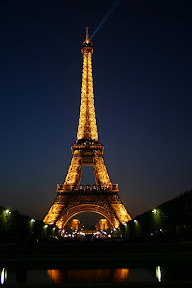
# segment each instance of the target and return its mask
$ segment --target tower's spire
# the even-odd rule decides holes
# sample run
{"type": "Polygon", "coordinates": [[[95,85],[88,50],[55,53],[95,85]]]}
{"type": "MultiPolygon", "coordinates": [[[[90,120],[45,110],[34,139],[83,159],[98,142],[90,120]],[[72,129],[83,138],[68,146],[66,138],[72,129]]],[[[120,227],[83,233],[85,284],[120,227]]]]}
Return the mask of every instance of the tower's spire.
{"type": "Polygon", "coordinates": [[[89,38],[88,29],[88,25],[86,28],[86,40],[84,41],[89,42],[89,38]]]}

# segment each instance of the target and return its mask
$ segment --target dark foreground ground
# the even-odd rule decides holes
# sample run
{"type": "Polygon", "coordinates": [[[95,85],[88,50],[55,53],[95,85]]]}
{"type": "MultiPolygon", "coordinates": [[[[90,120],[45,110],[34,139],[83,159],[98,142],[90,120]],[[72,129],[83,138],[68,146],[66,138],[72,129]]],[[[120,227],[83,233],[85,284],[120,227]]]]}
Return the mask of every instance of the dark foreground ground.
{"type": "MultiPolygon", "coordinates": [[[[93,283],[73,285],[67,284],[55,284],[36,286],[34,287],[110,287],[157,287],[192,287],[192,277],[180,280],[177,276],[183,270],[187,270],[189,276],[192,274],[192,242],[188,241],[183,241],[168,243],[129,243],[121,240],[111,241],[56,241],[33,243],[18,243],[16,244],[0,243],[0,267],[14,268],[17,267],[24,267],[27,269],[84,269],[119,268],[132,267],[161,266],[173,267],[173,277],[168,281],[164,283],[123,283],[93,283]]],[[[21,286],[26,287],[23,283],[21,286]]]]}

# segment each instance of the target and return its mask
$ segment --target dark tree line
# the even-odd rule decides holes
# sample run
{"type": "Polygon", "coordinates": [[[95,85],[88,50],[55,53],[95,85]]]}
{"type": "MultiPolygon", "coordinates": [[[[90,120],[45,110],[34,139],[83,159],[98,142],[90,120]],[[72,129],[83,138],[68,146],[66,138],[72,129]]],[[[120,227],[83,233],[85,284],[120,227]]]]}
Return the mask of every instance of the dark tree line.
{"type": "Polygon", "coordinates": [[[174,239],[186,237],[192,237],[192,189],[179,196],[171,200],[160,205],[154,209],[146,212],[136,217],[132,220],[128,222],[125,228],[125,235],[129,240],[133,239],[154,240],[152,239],[163,240],[174,239]]]}
{"type": "Polygon", "coordinates": [[[57,237],[59,234],[59,230],[55,227],[50,225],[46,225],[41,221],[30,218],[32,217],[22,215],[17,211],[10,211],[5,208],[0,206],[0,242],[14,242],[37,241],[50,238],[57,237]]]}

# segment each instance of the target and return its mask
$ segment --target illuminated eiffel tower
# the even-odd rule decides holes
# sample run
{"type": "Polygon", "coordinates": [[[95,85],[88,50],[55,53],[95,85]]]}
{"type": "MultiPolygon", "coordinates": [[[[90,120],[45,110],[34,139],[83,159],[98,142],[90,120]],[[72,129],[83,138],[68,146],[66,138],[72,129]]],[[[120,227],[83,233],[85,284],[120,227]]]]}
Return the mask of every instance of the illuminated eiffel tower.
{"type": "Polygon", "coordinates": [[[112,184],[103,159],[103,154],[104,146],[99,143],[98,136],[94,104],[92,69],[92,65],[93,43],[89,40],[88,27],[86,29],[86,38],[82,45],[81,52],[83,56],[83,70],[82,77],[81,100],[79,123],[76,143],[71,147],[73,155],[67,175],[63,184],[57,184],[57,196],[44,219],[45,224],[56,224],[60,229],[63,228],[72,217],[82,212],[95,212],[105,217],[111,225],[114,228],[131,220],[131,217],[122,203],[118,195],[118,184],[112,184]],[[94,170],[96,185],[92,184],[80,185],[81,175],[83,166],[93,166],[94,170]]]}

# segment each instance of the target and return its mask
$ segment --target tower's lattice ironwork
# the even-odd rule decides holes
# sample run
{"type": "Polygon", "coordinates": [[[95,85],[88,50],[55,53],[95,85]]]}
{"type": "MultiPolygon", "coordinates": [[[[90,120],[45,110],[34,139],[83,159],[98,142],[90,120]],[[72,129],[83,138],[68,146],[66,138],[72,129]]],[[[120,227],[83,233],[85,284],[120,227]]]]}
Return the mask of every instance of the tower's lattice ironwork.
{"type": "Polygon", "coordinates": [[[92,66],[93,43],[89,41],[88,28],[86,29],[86,40],[82,43],[83,67],[82,79],[81,98],[80,113],[77,137],[76,144],[71,147],[73,155],[64,184],[57,184],[57,191],[58,194],[55,200],[44,219],[44,222],[48,224],[55,224],[60,228],[64,227],[69,220],[74,216],[82,212],[94,212],[100,214],[109,220],[112,227],[116,227],[129,221],[131,217],[122,203],[118,195],[118,184],[112,184],[103,159],[103,154],[104,146],[99,143],[98,136],[94,104],[92,66]],[[82,166],[93,166],[94,170],[96,185],[80,185],[82,166]]]}

